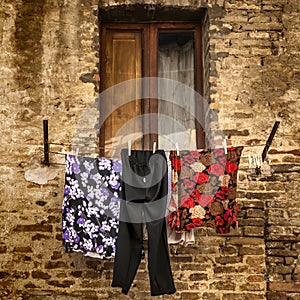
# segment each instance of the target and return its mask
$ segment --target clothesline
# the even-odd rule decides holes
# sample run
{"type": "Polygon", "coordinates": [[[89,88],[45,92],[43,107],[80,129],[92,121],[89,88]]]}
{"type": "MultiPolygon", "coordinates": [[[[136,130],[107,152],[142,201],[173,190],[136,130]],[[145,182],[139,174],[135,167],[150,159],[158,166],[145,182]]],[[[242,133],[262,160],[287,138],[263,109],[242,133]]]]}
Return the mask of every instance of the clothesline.
{"type": "MultiPolygon", "coordinates": [[[[72,143],[62,143],[48,142],[49,145],[69,146],[73,146],[75,148],[76,144],[72,143]]],[[[262,147],[266,146],[266,144],[259,144],[255,145],[239,145],[242,146],[245,148],[249,148],[262,147]]],[[[98,149],[105,150],[116,149],[120,149],[119,145],[114,147],[97,147],[98,149]]],[[[174,149],[164,150],[167,151],[171,151],[176,150],[176,148],[172,148],[174,149]]],[[[193,150],[198,151],[199,151],[204,149],[195,149],[193,150]]],[[[180,149],[180,151],[184,151],[188,149],[180,149]]],[[[228,145],[228,147],[231,147],[231,145],[228,145]]],[[[206,149],[208,148],[203,148],[206,149]]],[[[82,146],[81,144],[80,146],[82,146]]],[[[150,148],[149,150],[151,150],[150,148]]],[[[221,148],[221,145],[220,146],[221,148]]]]}
{"type": "MultiPolygon", "coordinates": [[[[49,158],[49,153],[54,153],[49,149],[49,145],[72,146],[75,144],[67,143],[61,143],[49,142],[48,135],[48,120],[43,120],[44,142],[44,162],[46,165],[50,165],[49,158]]],[[[280,123],[278,120],[274,124],[271,132],[266,143],[262,145],[243,145],[244,148],[264,147],[261,156],[259,160],[259,165],[265,160],[268,150],[271,145],[273,139],[280,123]]],[[[225,154],[227,154],[227,149],[230,147],[227,147],[227,140],[231,141],[229,135],[228,139],[223,139],[221,144],[215,147],[219,146],[225,150],[225,154]]],[[[254,163],[256,163],[257,155],[253,155],[256,156],[252,158],[248,154],[249,165],[252,165],[252,159],[254,163]]],[[[120,149],[120,146],[116,147],[98,147],[98,149],[103,150],[116,149],[120,149]]],[[[183,149],[179,149],[178,143],[175,143],[174,145],[176,149],[169,150],[165,149],[163,150],[168,151],[176,150],[179,155],[179,150],[183,151],[183,149]]],[[[128,144],[129,156],[131,151],[131,142],[129,139],[128,144]]],[[[157,142],[153,142],[153,152],[155,152],[157,142]]],[[[58,152],[55,154],[61,154],[65,155],[65,152],[58,152]]],[[[76,152],[77,154],[80,148],[76,147],[76,152]]],[[[196,152],[199,149],[195,149],[196,152]]],[[[81,146],[83,145],[78,145],[81,146]]]]}
{"type": "MultiPolygon", "coordinates": [[[[259,162],[254,160],[256,158],[252,158],[250,163],[249,153],[246,157],[246,155],[240,157],[243,158],[248,159],[249,167],[247,168],[239,168],[242,170],[248,170],[253,165],[254,167],[258,167],[261,165],[262,161],[260,160],[259,162]]],[[[65,156],[68,154],[72,154],[76,156],[79,154],[77,153],[73,153],[65,151],[50,151],[47,153],[52,154],[53,154],[65,156]]],[[[95,158],[95,159],[99,157],[97,153],[91,156],[87,154],[84,153],[80,155],[83,156],[87,155],[86,156],[86,157],[95,158]]],[[[65,163],[59,163],[53,162],[52,164],[65,166],[65,163]]],[[[259,145],[262,146],[266,146],[264,145],[259,145]]],[[[42,149],[41,145],[40,148],[42,149]]],[[[196,151],[200,149],[195,150],[196,151]]],[[[168,152],[170,151],[165,151],[168,152]]]]}

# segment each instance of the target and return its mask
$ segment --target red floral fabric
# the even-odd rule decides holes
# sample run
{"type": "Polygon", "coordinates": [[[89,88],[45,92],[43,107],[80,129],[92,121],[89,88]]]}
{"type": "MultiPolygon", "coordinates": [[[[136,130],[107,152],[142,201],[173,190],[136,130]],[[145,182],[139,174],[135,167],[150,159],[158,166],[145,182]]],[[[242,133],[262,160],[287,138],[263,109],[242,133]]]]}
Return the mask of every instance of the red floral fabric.
{"type": "Polygon", "coordinates": [[[179,232],[189,231],[194,228],[203,226],[215,228],[217,233],[228,233],[231,227],[235,228],[237,225],[237,217],[240,211],[236,201],[237,177],[238,169],[243,147],[229,147],[226,155],[224,149],[217,149],[197,151],[181,151],[178,157],[175,150],[170,153],[170,158],[172,166],[172,193],[171,202],[169,207],[171,212],[168,216],[168,222],[169,226],[179,232]]]}

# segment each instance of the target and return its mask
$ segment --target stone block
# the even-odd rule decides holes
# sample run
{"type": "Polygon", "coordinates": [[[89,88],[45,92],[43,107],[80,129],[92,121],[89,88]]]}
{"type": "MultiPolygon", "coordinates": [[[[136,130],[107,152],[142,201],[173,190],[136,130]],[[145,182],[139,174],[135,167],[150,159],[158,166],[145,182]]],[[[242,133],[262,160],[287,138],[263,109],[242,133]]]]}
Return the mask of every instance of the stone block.
{"type": "Polygon", "coordinates": [[[193,300],[197,300],[201,299],[201,297],[199,293],[197,292],[181,292],[180,294],[180,298],[178,298],[183,300],[186,299],[193,300]]]}
{"type": "Polygon", "coordinates": [[[5,245],[0,245],[0,254],[6,253],[7,251],[7,246],[5,245]]]}
{"type": "Polygon", "coordinates": [[[75,281],[69,280],[58,281],[56,280],[51,280],[47,281],[48,286],[49,285],[52,286],[59,288],[66,288],[71,287],[74,283],[75,285],[75,281]]]}
{"type": "Polygon", "coordinates": [[[265,256],[261,256],[259,257],[255,255],[256,256],[250,256],[246,257],[246,263],[251,266],[260,266],[265,264],[265,256]]]}
{"type": "MultiPolygon", "coordinates": [[[[264,209],[265,203],[264,205],[264,201],[256,200],[242,200],[243,206],[245,208],[262,209],[264,209]]],[[[245,195],[247,195],[246,193],[245,195]]],[[[248,209],[247,210],[248,212],[248,209]]]]}
{"type": "Polygon", "coordinates": [[[271,256],[286,257],[292,257],[296,258],[298,257],[298,253],[299,252],[290,250],[282,249],[270,249],[266,250],[267,255],[271,256]]]}
{"type": "Polygon", "coordinates": [[[264,291],[265,289],[265,284],[260,284],[256,282],[257,283],[252,283],[244,284],[240,285],[240,290],[245,291],[253,291],[251,292],[258,291],[264,291]]]}
{"type": "Polygon", "coordinates": [[[202,300],[220,300],[220,295],[218,295],[214,293],[208,292],[206,292],[202,294],[202,300]]]}
{"type": "Polygon", "coordinates": [[[32,253],[33,252],[31,247],[29,246],[18,246],[14,247],[14,252],[28,253],[32,253]]]}
{"type": "Polygon", "coordinates": [[[265,280],[265,276],[263,275],[251,275],[247,277],[247,281],[252,282],[264,282],[265,280]]]}
{"type": "Polygon", "coordinates": [[[14,229],[15,232],[52,232],[52,225],[35,224],[31,224],[29,225],[17,225],[14,229]]]}
{"type": "Polygon", "coordinates": [[[222,291],[220,290],[235,290],[235,284],[234,282],[224,281],[216,281],[211,284],[210,285],[210,289],[218,290],[222,291]]]}
{"type": "Polygon", "coordinates": [[[285,292],[292,292],[298,293],[300,290],[300,283],[295,283],[277,282],[269,282],[268,285],[268,287],[270,291],[285,292]]]}
{"type": "Polygon", "coordinates": [[[191,274],[189,277],[189,280],[192,281],[201,281],[206,280],[207,282],[208,278],[208,275],[204,273],[193,273],[195,274],[191,274]]]}
{"type": "Polygon", "coordinates": [[[56,269],[67,268],[68,266],[66,262],[62,261],[50,261],[45,264],[45,269],[56,269]]]}
{"type": "Polygon", "coordinates": [[[40,271],[32,271],[31,274],[32,278],[43,279],[50,279],[51,277],[52,276],[47,273],[40,271]]]}
{"type": "Polygon", "coordinates": [[[250,208],[246,210],[246,217],[249,218],[264,218],[265,216],[265,212],[263,210],[259,209],[250,209],[250,208]]]}
{"type": "Polygon", "coordinates": [[[253,293],[245,292],[243,293],[234,293],[224,294],[222,300],[260,300],[265,299],[265,297],[264,293],[253,293]]]}
{"type": "Polygon", "coordinates": [[[234,264],[241,263],[243,259],[241,256],[220,256],[222,257],[217,257],[215,258],[216,262],[216,263],[224,265],[230,264],[234,264]]]}
{"type": "Polygon", "coordinates": [[[214,273],[216,274],[227,273],[225,274],[235,273],[236,271],[234,266],[216,266],[218,267],[214,267],[214,273]]]}
{"type": "Polygon", "coordinates": [[[234,237],[230,238],[227,238],[226,242],[229,244],[236,245],[262,245],[264,244],[264,240],[260,238],[248,237],[234,237]]]}
{"type": "Polygon", "coordinates": [[[260,255],[264,254],[264,248],[255,246],[253,247],[241,247],[239,250],[239,255],[260,255]]]}
{"type": "Polygon", "coordinates": [[[264,227],[248,226],[246,227],[244,227],[244,235],[247,236],[262,236],[260,237],[264,236],[264,227]]]}
{"type": "Polygon", "coordinates": [[[211,268],[211,265],[206,263],[200,263],[195,262],[191,263],[187,263],[181,264],[181,270],[190,271],[206,271],[211,268]]]}

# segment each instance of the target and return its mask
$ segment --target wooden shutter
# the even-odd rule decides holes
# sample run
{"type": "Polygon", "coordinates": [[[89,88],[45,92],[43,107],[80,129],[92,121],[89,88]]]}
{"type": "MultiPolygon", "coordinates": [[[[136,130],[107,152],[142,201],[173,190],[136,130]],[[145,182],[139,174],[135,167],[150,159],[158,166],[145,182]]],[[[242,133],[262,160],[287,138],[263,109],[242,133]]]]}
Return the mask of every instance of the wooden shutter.
{"type": "MultiPolygon", "coordinates": [[[[128,84],[120,89],[116,84],[129,80],[142,77],[142,33],[138,31],[110,30],[105,31],[105,58],[103,67],[105,71],[104,78],[101,78],[103,84],[102,91],[110,88],[108,93],[103,100],[105,104],[100,106],[100,117],[102,113],[106,114],[112,112],[106,119],[101,129],[100,138],[100,146],[107,148],[108,152],[113,147],[126,147],[129,139],[134,140],[142,133],[142,121],[133,119],[141,114],[141,87],[136,84],[128,84]],[[127,99],[132,99],[132,101],[121,106],[120,103],[128,102],[127,99]]],[[[136,147],[140,147],[141,139],[135,142],[136,147]]]]}

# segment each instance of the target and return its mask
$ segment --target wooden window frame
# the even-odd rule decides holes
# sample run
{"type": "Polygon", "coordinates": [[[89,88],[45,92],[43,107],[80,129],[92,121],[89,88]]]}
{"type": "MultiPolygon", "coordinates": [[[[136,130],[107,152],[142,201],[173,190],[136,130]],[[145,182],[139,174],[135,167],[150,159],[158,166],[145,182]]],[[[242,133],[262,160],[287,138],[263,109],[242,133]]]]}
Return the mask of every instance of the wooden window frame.
{"type": "MultiPolygon", "coordinates": [[[[195,31],[195,89],[202,97],[203,93],[203,75],[202,42],[202,26],[201,22],[148,22],[146,23],[101,23],[100,25],[101,31],[100,36],[100,93],[105,90],[104,82],[101,78],[105,78],[106,71],[105,66],[106,56],[105,58],[106,38],[106,34],[108,30],[124,31],[128,30],[137,31],[142,31],[142,77],[158,77],[157,50],[158,52],[158,34],[160,30],[177,31],[191,30],[195,31]]],[[[152,132],[158,132],[158,124],[157,119],[153,119],[148,123],[143,126],[149,126],[151,134],[143,137],[143,149],[151,149],[154,142],[158,142],[158,135],[152,132]]],[[[142,113],[149,113],[152,117],[155,116],[158,111],[158,100],[154,98],[150,99],[143,99],[142,113]]],[[[197,133],[197,148],[203,148],[205,141],[205,136],[204,131],[200,123],[196,120],[195,128],[197,133]]],[[[99,139],[100,153],[104,146],[105,130],[103,125],[100,129],[99,139]]],[[[201,106],[201,101],[196,101],[196,116],[200,116],[203,112],[203,108],[201,106]]],[[[157,88],[155,83],[151,82],[150,88],[155,91],[157,88]]],[[[100,104],[100,121],[101,119],[101,102],[100,104]]]]}

